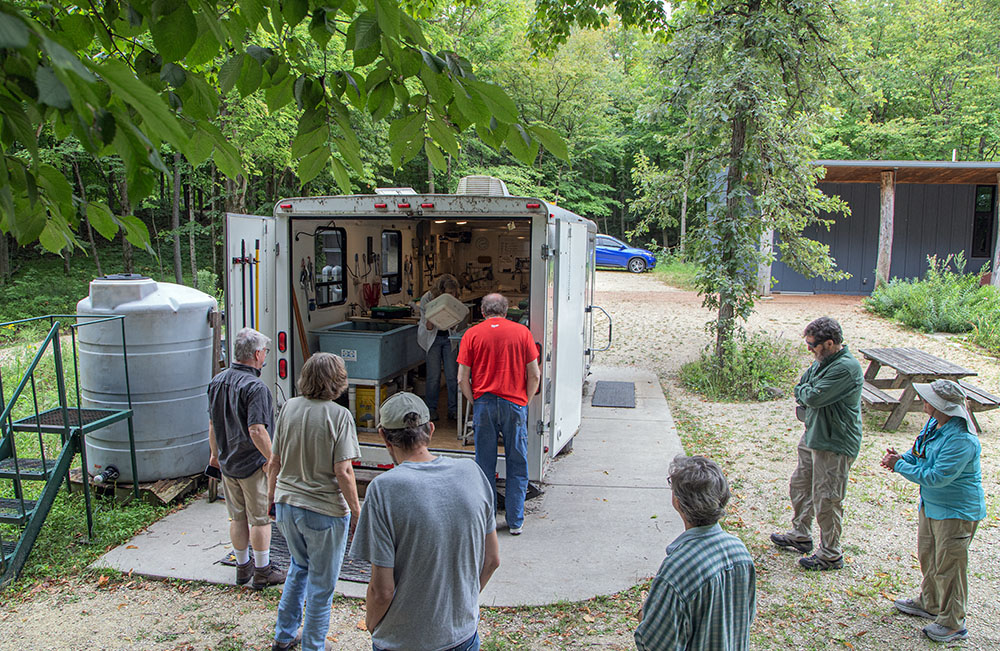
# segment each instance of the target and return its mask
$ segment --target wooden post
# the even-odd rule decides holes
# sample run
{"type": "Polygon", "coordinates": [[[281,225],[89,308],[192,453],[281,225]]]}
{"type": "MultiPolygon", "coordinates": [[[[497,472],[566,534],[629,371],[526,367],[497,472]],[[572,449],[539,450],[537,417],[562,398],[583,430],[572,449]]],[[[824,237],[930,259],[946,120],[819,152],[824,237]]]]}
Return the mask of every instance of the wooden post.
{"type": "Polygon", "coordinates": [[[761,234],[760,245],[760,260],[757,273],[757,292],[758,296],[765,297],[771,295],[771,283],[773,240],[773,229],[768,228],[761,234]]]}
{"type": "MultiPolygon", "coordinates": [[[[995,287],[1000,288],[1000,260],[1000,222],[996,230],[992,263],[990,268],[991,274],[991,284],[995,287]]],[[[995,211],[1000,211],[1000,172],[997,175],[997,187],[995,193],[995,211]]]]}
{"type": "Polygon", "coordinates": [[[876,272],[876,287],[883,283],[888,281],[890,272],[894,222],[894,201],[896,178],[895,170],[886,170],[881,173],[879,242],[876,272]]]}

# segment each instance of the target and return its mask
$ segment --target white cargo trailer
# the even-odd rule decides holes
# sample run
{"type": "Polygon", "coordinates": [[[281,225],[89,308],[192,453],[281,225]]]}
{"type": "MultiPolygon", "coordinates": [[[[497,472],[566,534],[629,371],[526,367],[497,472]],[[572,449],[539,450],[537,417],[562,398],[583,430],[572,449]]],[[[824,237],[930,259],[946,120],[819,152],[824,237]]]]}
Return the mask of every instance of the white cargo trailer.
{"type": "MultiPolygon", "coordinates": [[[[227,215],[226,324],[231,335],[246,324],[273,338],[270,356],[262,374],[280,406],[297,392],[295,382],[306,355],[323,349],[343,356],[350,376],[349,403],[357,418],[363,467],[389,467],[392,463],[377,434],[377,405],[391,390],[412,389],[425,355],[416,342],[417,311],[405,308],[418,301],[439,273],[453,273],[462,283],[461,299],[474,309],[483,295],[497,290],[509,298],[513,318],[527,324],[540,350],[541,388],[529,402],[529,479],[540,480],[552,458],[570,444],[580,425],[583,387],[593,352],[594,223],[541,199],[509,196],[503,183],[487,177],[469,177],[461,182],[458,194],[418,194],[407,188],[382,189],[371,195],[289,198],[276,203],[273,216],[227,215]]],[[[431,446],[436,453],[454,456],[474,455],[464,409],[455,424],[440,420],[431,446]]],[[[502,454],[497,469],[504,475],[502,454]]]]}

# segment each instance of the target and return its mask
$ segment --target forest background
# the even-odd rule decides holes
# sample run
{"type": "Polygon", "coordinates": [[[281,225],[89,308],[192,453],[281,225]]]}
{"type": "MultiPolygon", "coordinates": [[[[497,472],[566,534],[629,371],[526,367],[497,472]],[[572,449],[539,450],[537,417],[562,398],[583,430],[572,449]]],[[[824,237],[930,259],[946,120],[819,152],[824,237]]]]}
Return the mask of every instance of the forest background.
{"type": "MultiPolygon", "coordinates": [[[[725,83],[683,66],[692,41],[624,26],[614,12],[604,26],[566,28],[564,42],[552,52],[539,51],[528,37],[546,4],[523,0],[487,0],[477,2],[406,4],[421,26],[430,52],[458,52],[479,79],[500,86],[513,102],[517,120],[543,143],[522,152],[498,146],[479,129],[459,130],[451,147],[417,146],[409,161],[392,147],[399,141],[398,108],[345,105],[346,116],[357,139],[356,154],[332,146],[332,161],[304,170],[300,101],[277,106],[270,93],[224,79],[226,54],[218,53],[223,102],[211,121],[242,161],[242,172],[231,178],[220,172],[218,155],[193,166],[167,143],[159,146],[160,169],[147,196],[132,204],[124,180],[129,162],[116,155],[93,155],[75,138],[44,122],[37,134],[37,158],[59,171],[72,190],[77,213],[67,218],[80,240],[55,255],[51,241],[17,243],[6,223],[0,225],[0,282],[37,288],[39,279],[62,269],[68,281],[46,284],[68,299],[30,295],[34,313],[66,310],[69,296],[82,297],[95,264],[99,273],[134,271],[190,284],[217,284],[222,275],[221,220],[225,211],[267,215],[281,197],[371,191],[378,186],[408,186],[420,191],[450,192],[467,173],[500,176],[515,194],[543,197],[597,222],[600,230],[638,244],[690,255],[706,222],[707,199],[718,176],[718,146],[726,116],[706,114],[691,87],[725,83]],[[115,219],[87,212],[87,198],[103,201],[115,219]],[[148,250],[133,264],[131,243],[148,250]],[[96,217],[104,228],[90,227],[96,217]]],[[[803,105],[806,153],[816,159],[997,160],[1000,141],[1000,16],[990,0],[845,0],[817,3],[838,25],[828,25],[822,43],[831,69],[806,81],[814,100],[803,105]]],[[[356,36],[332,29],[327,49],[305,56],[347,58],[345,43],[356,36]]],[[[31,153],[6,136],[7,154],[28,159],[31,153]]],[[[99,39],[90,44],[92,58],[104,56],[99,39]]],[[[738,2],[701,3],[695,11],[738,2]]],[[[778,11],[795,5],[780,2],[763,10],[778,11]]],[[[587,24],[584,8],[572,20],[587,24]]],[[[7,308],[0,317],[16,316],[7,308]]]]}

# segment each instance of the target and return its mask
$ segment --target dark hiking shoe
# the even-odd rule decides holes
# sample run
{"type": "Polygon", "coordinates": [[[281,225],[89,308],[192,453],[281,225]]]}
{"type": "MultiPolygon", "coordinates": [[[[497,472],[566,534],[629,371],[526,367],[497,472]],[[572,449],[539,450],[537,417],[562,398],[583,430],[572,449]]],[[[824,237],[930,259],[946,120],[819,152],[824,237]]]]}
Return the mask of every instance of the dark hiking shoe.
{"type": "Polygon", "coordinates": [[[247,562],[241,565],[239,563],[236,567],[236,585],[244,585],[250,581],[254,574],[254,567],[253,560],[251,557],[247,562]]]}
{"type": "Polygon", "coordinates": [[[951,630],[937,623],[933,623],[923,628],[923,633],[930,639],[937,642],[947,643],[952,641],[966,639],[969,634],[967,629],[963,628],[955,630],[951,630]]]}
{"type": "Polygon", "coordinates": [[[770,534],[770,540],[774,545],[782,549],[796,551],[805,554],[810,553],[813,549],[813,543],[811,540],[805,541],[799,541],[792,538],[785,534],[770,534]]]}
{"type": "Polygon", "coordinates": [[[844,562],[842,557],[832,560],[827,560],[820,558],[815,555],[811,555],[800,558],[798,562],[804,569],[814,571],[823,571],[843,568],[844,562]]]}
{"type": "Polygon", "coordinates": [[[916,616],[931,620],[936,619],[936,616],[923,609],[918,601],[910,598],[901,598],[894,601],[895,608],[900,612],[909,615],[916,616]]]}
{"type": "Polygon", "coordinates": [[[286,576],[286,572],[278,569],[271,562],[269,565],[262,568],[255,568],[252,585],[253,589],[260,590],[271,585],[278,585],[284,583],[286,576]]]}
{"type": "Polygon", "coordinates": [[[274,639],[271,649],[274,651],[287,651],[294,648],[300,644],[302,636],[302,630],[300,628],[295,637],[291,641],[285,642],[280,642],[274,639]]]}

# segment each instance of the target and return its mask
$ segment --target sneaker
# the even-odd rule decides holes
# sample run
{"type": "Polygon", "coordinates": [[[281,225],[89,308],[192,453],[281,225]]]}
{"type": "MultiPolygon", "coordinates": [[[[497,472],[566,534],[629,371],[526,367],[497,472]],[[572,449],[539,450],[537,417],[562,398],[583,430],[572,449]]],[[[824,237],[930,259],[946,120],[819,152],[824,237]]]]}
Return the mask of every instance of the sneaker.
{"type": "Polygon", "coordinates": [[[822,571],[843,568],[844,564],[843,557],[832,560],[822,559],[815,555],[811,555],[800,558],[798,562],[804,569],[809,570],[822,571]]]}
{"type": "Polygon", "coordinates": [[[254,569],[253,559],[252,558],[243,564],[237,564],[236,569],[236,585],[243,585],[249,582],[253,576],[255,567],[254,569]]]}
{"type": "Polygon", "coordinates": [[[269,565],[261,568],[255,568],[254,571],[252,586],[254,590],[260,590],[270,585],[278,585],[284,583],[286,576],[286,572],[275,567],[273,563],[269,563],[269,565]]]}
{"type": "Polygon", "coordinates": [[[933,623],[923,628],[923,633],[933,641],[945,643],[968,638],[968,630],[965,628],[955,630],[951,630],[937,623],[933,623]]]}
{"type": "Polygon", "coordinates": [[[521,534],[523,530],[523,525],[521,526],[509,528],[509,531],[510,535],[515,536],[521,535],[521,534]]]}
{"type": "Polygon", "coordinates": [[[916,600],[908,598],[905,599],[901,598],[894,601],[895,608],[900,612],[909,615],[916,616],[931,620],[936,619],[936,615],[930,613],[921,607],[920,603],[916,600]]]}
{"type": "Polygon", "coordinates": [[[300,628],[295,636],[291,641],[285,642],[274,641],[271,647],[272,651],[287,651],[295,647],[300,644],[302,637],[302,629],[300,628]]]}
{"type": "Polygon", "coordinates": [[[810,553],[813,549],[813,543],[811,540],[803,541],[799,541],[792,538],[785,534],[771,534],[770,539],[773,544],[781,549],[792,550],[805,554],[810,553]]]}

